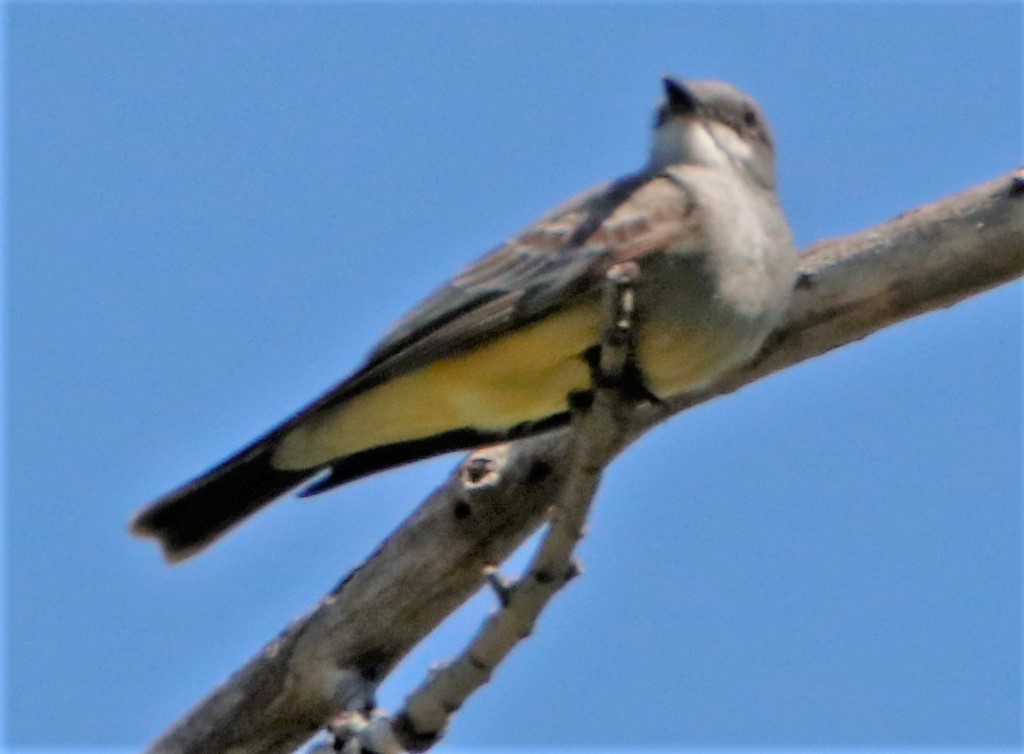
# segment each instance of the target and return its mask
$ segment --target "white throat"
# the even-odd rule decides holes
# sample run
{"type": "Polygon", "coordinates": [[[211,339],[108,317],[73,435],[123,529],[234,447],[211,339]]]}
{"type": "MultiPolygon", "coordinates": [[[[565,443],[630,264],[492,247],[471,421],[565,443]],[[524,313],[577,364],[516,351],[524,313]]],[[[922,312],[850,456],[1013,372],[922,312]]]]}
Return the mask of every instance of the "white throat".
{"type": "Polygon", "coordinates": [[[674,164],[693,164],[719,169],[738,170],[738,164],[745,165],[753,158],[753,147],[728,126],[711,121],[677,119],[668,120],[654,131],[650,160],[650,168],[656,170],[674,164]]]}

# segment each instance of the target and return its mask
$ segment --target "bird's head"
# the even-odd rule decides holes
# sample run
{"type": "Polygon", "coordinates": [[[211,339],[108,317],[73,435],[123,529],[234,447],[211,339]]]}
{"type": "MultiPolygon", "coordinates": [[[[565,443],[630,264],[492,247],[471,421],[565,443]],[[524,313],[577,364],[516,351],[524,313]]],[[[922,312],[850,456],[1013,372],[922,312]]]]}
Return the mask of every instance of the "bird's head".
{"type": "Polygon", "coordinates": [[[659,169],[675,164],[691,164],[736,171],[763,188],[774,190],[776,183],[774,140],[766,118],[755,100],[730,84],[716,81],[680,81],[670,76],[663,76],[665,98],[656,112],[650,162],[651,169],[659,169]]]}

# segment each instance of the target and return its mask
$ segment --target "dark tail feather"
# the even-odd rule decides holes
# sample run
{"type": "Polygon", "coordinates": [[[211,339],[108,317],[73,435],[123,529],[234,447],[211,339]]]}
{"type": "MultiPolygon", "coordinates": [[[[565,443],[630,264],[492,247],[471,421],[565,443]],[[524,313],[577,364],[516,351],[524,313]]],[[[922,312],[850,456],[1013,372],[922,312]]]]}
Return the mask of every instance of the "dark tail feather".
{"type": "Polygon", "coordinates": [[[131,524],[132,533],[159,540],[168,561],[177,562],[195,554],[229,529],[317,473],[317,469],[285,471],[274,468],[270,461],[275,444],[264,440],[252,446],[198,478],[151,504],[137,513],[131,524]]]}

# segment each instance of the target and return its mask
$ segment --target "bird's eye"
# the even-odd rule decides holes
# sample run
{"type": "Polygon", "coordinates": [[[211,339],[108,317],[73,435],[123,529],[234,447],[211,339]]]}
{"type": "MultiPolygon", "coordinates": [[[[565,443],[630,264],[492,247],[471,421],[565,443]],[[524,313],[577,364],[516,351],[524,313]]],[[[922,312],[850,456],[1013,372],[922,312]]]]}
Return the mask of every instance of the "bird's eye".
{"type": "Polygon", "coordinates": [[[756,126],[758,121],[756,113],[751,109],[747,108],[744,112],[743,115],[743,119],[745,126],[752,127],[756,126]]]}

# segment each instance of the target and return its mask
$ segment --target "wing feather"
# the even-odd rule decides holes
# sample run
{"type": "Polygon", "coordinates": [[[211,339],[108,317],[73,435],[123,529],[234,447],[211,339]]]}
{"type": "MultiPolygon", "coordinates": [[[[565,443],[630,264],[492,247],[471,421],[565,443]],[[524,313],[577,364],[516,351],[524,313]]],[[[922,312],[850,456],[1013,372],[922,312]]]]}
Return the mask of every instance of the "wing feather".
{"type": "Polygon", "coordinates": [[[640,174],[596,188],[563,205],[467,268],[399,321],[378,345],[357,372],[298,413],[271,434],[278,435],[309,416],[401,374],[408,373],[435,360],[464,353],[483,342],[541,318],[554,309],[593,294],[601,287],[605,272],[616,263],[638,259],[669,249],[688,247],[697,252],[702,246],[698,208],[687,188],[664,174],[640,174]]]}

